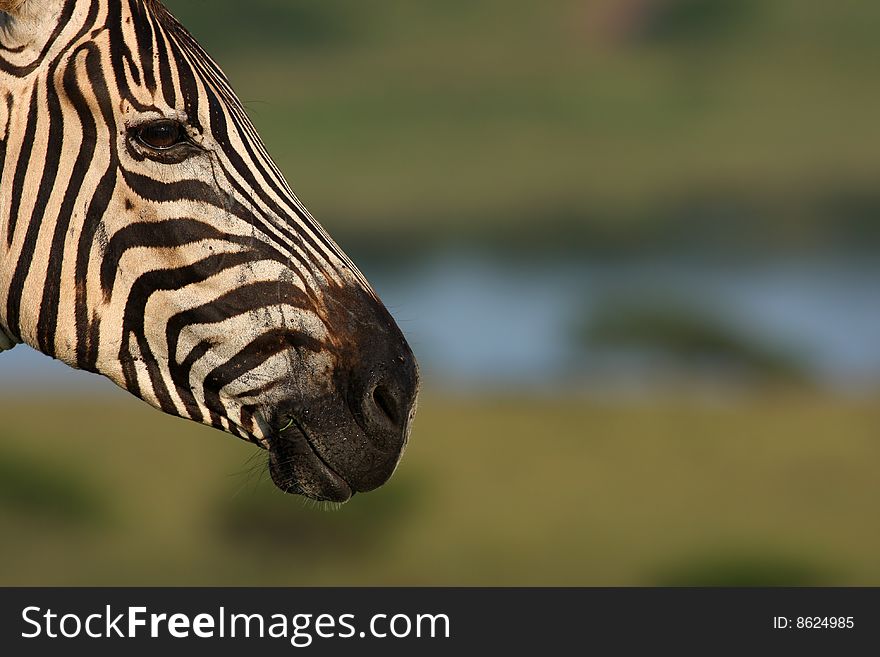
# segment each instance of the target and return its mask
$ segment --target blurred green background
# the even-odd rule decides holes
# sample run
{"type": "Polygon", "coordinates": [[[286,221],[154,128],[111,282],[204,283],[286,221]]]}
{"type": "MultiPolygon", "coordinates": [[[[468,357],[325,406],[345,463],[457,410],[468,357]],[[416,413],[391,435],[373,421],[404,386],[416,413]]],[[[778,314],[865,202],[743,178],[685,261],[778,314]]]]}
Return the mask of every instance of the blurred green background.
{"type": "Polygon", "coordinates": [[[399,470],[386,486],[334,510],[279,494],[267,479],[263,454],[225,435],[156,412],[96,377],[70,371],[22,346],[0,357],[0,523],[0,584],[502,585],[880,585],[880,404],[880,150],[877,136],[880,5],[854,0],[810,4],[795,0],[375,0],[168,0],[167,5],[220,62],[297,193],[372,280],[407,334],[423,366],[424,386],[412,440],[399,470]]]}

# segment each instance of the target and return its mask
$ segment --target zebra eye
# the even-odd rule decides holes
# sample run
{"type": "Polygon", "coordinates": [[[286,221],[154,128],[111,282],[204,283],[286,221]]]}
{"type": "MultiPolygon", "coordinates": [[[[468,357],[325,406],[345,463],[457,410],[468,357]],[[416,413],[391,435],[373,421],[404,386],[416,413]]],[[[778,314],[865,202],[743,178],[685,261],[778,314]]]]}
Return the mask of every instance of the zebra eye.
{"type": "Polygon", "coordinates": [[[150,148],[161,151],[170,149],[179,144],[187,141],[186,133],[180,123],[176,121],[167,119],[163,119],[148,123],[138,128],[136,132],[137,139],[144,145],[150,148]]]}

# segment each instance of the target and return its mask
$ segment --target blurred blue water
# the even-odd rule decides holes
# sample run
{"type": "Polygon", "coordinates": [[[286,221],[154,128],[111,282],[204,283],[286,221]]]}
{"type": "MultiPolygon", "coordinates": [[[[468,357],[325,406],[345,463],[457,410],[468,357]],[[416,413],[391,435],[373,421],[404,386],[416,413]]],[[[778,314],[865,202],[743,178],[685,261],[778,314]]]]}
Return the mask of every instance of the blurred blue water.
{"type": "MultiPolygon", "coordinates": [[[[418,263],[391,268],[367,262],[363,268],[409,338],[419,358],[427,382],[453,387],[543,387],[570,380],[573,370],[588,381],[592,373],[605,377],[610,369],[638,377],[649,364],[641,360],[586,353],[576,339],[574,327],[611,299],[679,299],[712,312],[742,333],[797,354],[817,381],[839,389],[880,384],[880,263],[866,260],[835,259],[750,262],[727,262],[681,258],[623,261],[494,259],[480,253],[462,251],[437,255],[418,263]]],[[[97,377],[73,371],[23,346],[0,356],[0,389],[8,386],[73,389],[112,389],[112,385],[97,377]]]]}
{"type": "Polygon", "coordinates": [[[841,389],[880,384],[880,261],[849,258],[726,261],[694,257],[621,260],[529,260],[491,259],[480,253],[459,252],[442,255],[406,270],[368,272],[369,276],[411,340],[429,379],[452,385],[532,387],[570,380],[574,370],[581,380],[605,380],[610,372],[635,381],[653,362],[595,351],[586,352],[576,336],[576,326],[585,324],[599,308],[616,301],[679,301],[719,318],[737,333],[796,356],[818,383],[841,389]]]}

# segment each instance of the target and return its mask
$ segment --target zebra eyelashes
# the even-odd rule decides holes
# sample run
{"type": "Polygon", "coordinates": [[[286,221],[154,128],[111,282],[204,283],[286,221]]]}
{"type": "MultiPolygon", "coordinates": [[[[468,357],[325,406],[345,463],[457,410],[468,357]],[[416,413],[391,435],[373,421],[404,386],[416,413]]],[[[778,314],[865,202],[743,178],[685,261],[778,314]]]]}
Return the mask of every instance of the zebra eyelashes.
{"type": "Polygon", "coordinates": [[[201,153],[202,149],[191,140],[185,127],[177,120],[164,118],[146,122],[129,129],[129,140],[136,148],[139,153],[148,158],[163,163],[180,163],[192,155],[201,153]]]}
{"type": "Polygon", "coordinates": [[[154,121],[138,127],[136,133],[136,137],[143,145],[156,150],[167,150],[187,140],[185,132],[181,124],[176,121],[164,119],[162,120],[154,121]]]}

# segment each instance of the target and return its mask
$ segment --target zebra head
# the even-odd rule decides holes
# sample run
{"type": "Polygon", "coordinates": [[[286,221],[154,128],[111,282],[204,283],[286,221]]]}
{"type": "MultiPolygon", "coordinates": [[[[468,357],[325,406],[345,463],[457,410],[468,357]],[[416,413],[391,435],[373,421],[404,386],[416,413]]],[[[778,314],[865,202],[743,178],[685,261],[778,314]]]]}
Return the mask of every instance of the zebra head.
{"type": "Polygon", "coordinates": [[[158,0],[0,0],[0,348],[22,341],[74,367],[100,373],[162,411],[219,428],[268,449],[270,473],[278,488],[317,499],[345,501],[355,492],[374,489],[390,478],[407,440],[418,388],[417,365],[401,332],[364,277],[302,205],[270,158],[224,74],[158,0]]]}

